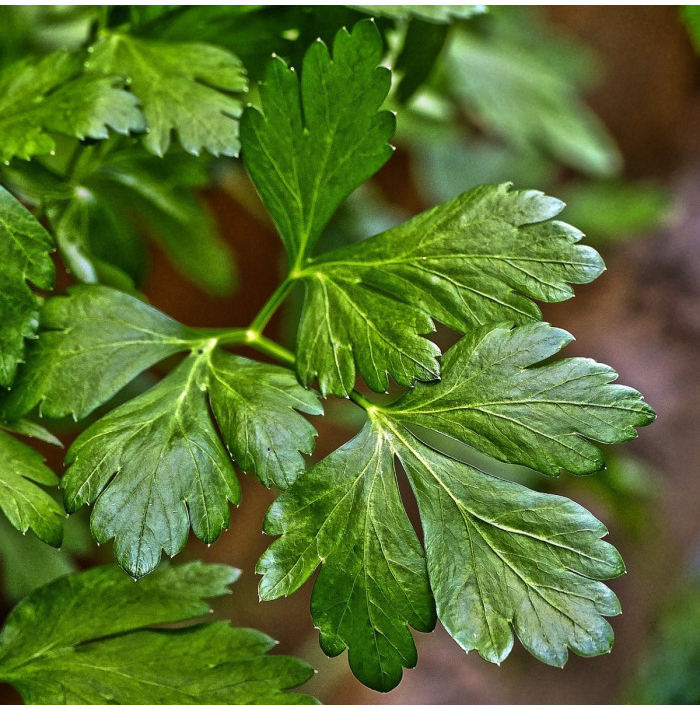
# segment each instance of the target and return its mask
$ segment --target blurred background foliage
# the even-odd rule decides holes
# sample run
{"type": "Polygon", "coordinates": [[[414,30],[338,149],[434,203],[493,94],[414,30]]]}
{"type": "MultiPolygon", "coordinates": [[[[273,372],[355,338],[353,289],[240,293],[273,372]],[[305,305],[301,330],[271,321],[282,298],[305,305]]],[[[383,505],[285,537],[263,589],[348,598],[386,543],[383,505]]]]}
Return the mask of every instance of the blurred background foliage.
{"type": "MultiPolygon", "coordinates": [[[[322,249],[370,236],[478,184],[507,181],[553,194],[568,204],[561,217],[581,229],[605,257],[611,271],[598,283],[583,288],[574,302],[547,308],[544,315],[581,338],[566,354],[587,354],[616,366],[624,382],[643,390],[661,418],[642,441],[608,457],[608,470],[591,478],[551,480],[525,469],[495,463],[456,443],[452,454],[492,473],[575,498],[607,522],[631,572],[613,585],[626,614],[613,622],[618,640],[612,656],[593,660],[572,659],[563,673],[540,665],[517,650],[501,669],[466,656],[440,632],[419,638],[421,661],[393,694],[380,696],[354,682],[344,661],[323,657],[308,615],[308,588],[291,598],[264,605],[257,602],[254,563],[268,542],[258,531],[272,493],[246,481],[243,506],[235,513],[231,531],[210,550],[193,541],[190,556],[236,564],[245,572],[231,601],[220,608],[236,622],[258,628],[282,639],[281,651],[306,657],[320,672],[306,690],[327,702],[388,703],[697,703],[700,699],[699,475],[700,319],[700,143],[696,135],[700,108],[696,49],[700,48],[700,13],[697,7],[560,8],[445,6],[262,7],[258,6],[5,6],[0,8],[0,70],[29,54],[84,46],[100,18],[112,28],[127,24],[133,34],[163,41],[197,40],[224,46],[242,59],[250,80],[249,102],[254,103],[263,66],[273,51],[298,67],[305,48],[319,36],[328,43],[338,29],[372,14],[386,41],[386,61],[395,73],[388,106],[398,113],[397,155],[374,179],[350,196],[323,236],[322,249]]],[[[75,281],[100,282],[143,295],[164,311],[194,326],[245,325],[276,285],[283,254],[239,159],[189,155],[176,146],[162,159],[137,148],[137,138],[116,136],[79,151],[77,142],[63,137],[58,155],[0,166],[0,179],[51,224],[67,273],[60,273],[59,290],[75,281]]],[[[30,535],[22,537],[0,519],[0,560],[5,610],[30,590],[65,572],[111,560],[111,553],[92,544],[84,516],[70,519],[63,550],[52,550],[30,535]]],[[[361,425],[361,412],[342,401],[329,401],[319,437],[317,459],[348,439],[361,425]]],[[[281,338],[294,342],[295,304],[272,322],[281,338]]],[[[54,428],[65,444],[76,434],[71,421],[54,428]]],[[[61,452],[44,450],[54,470],[61,469],[61,452]]],[[[436,334],[442,348],[448,347],[455,335],[443,329],[436,334]]],[[[146,387],[151,374],[133,386],[146,387]]]]}

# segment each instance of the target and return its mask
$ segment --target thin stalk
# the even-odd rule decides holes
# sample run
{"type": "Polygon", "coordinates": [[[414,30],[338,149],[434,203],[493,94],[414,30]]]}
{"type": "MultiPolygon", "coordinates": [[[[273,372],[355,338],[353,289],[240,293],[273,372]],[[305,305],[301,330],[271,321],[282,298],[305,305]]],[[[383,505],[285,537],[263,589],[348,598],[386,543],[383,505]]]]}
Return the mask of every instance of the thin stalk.
{"type": "Polygon", "coordinates": [[[248,329],[249,331],[260,335],[294,284],[294,280],[286,277],[274,292],[256,316],[248,329]]]}

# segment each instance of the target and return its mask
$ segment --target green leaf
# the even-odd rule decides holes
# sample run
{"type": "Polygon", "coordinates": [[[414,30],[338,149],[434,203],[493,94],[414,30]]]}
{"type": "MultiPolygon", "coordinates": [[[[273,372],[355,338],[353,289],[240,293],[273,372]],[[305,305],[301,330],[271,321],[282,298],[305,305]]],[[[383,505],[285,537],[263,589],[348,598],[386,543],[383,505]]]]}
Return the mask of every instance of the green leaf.
{"type": "Polygon", "coordinates": [[[59,478],[44,464],[44,458],[37,452],[6,433],[0,431],[0,508],[12,525],[24,534],[30,528],[39,539],[54,547],[60,547],[63,536],[63,524],[65,515],[61,505],[38,485],[57,487],[59,478]]]}
{"type": "Polygon", "coordinates": [[[416,386],[391,407],[391,416],[405,424],[415,424],[446,434],[503,461],[525,465],[552,476],[566,470],[577,475],[591,473],[604,468],[605,460],[596,443],[614,444],[636,438],[635,426],[649,425],[657,416],[636,390],[610,383],[618,377],[612,368],[584,358],[567,359],[540,365],[573,340],[572,336],[545,323],[534,323],[511,329],[499,328],[471,333],[451,348],[442,361],[442,380],[434,384],[416,386]]]}
{"type": "Polygon", "coordinates": [[[581,655],[598,655],[611,649],[612,631],[602,616],[616,615],[620,609],[614,594],[598,580],[619,576],[625,569],[615,549],[600,540],[607,530],[580,506],[564,498],[533,492],[514,483],[498,479],[426,447],[388,413],[370,407],[370,421],[357,437],[314,467],[272,505],[266,518],[265,532],[282,535],[261,558],[257,570],[264,575],[260,585],[261,599],[272,599],[293,592],[323,563],[312,594],[312,616],[321,633],[321,646],[331,656],[348,647],[350,666],[361,681],[385,692],[401,681],[401,666],[412,667],[416,659],[407,624],[424,631],[432,629],[432,594],[437,606],[437,614],[448,631],[465,650],[476,649],[489,661],[500,662],[511,651],[514,631],[528,650],[548,664],[563,665],[569,647],[581,655]],[[393,457],[400,459],[418,500],[427,561],[401,505],[393,469],[393,457]]]}
{"type": "Polygon", "coordinates": [[[423,551],[401,503],[392,464],[393,455],[381,429],[367,425],[357,437],[317,465],[276,501],[267,514],[264,530],[269,534],[284,534],[261,558],[256,571],[264,575],[260,585],[260,598],[270,600],[291,593],[310,577],[319,563],[323,562],[312,596],[312,614],[321,634],[321,645],[327,654],[335,656],[349,646],[350,667],[361,681],[380,691],[388,691],[400,682],[403,667],[415,667],[417,655],[408,625],[428,633],[435,624],[435,609],[428,585],[423,551]]]}
{"type": "Polygon", "coordinates": [[[22,416],[39,403],[40,413],[57,418],[67,415],[82,418],[108,400],[137,375],[162,359],[191,347],[190,331],[151,306],[127,294],[102,286],[76,286],[70,290],[69,296],[52,298],[44,305],[41,316],[41,335],[31,352],[17,387],[5,401],[4,410],[9,418],[22,416]]]}
{"type": "Polygon", "coordinates": [[[235,569],[196,562],[175,568],[163,568],[158,574],[135,584],[116,567],[100,567],[59,579],[33,592],[13,609],[0,636],[0,678],[16,687],[27,703],[52,704],[138,704],[311,703],[315,700],[303,694],[286,694],[282,690],[298,686],[309,679],[313,671],[308,665],[288,656],[264,656],[275,644],[270,638],[253,630],[233,628],[226,623],[197,624],[175,630],[149,627],[205,616],[210,610],[205,598],[223,595],[239,575],[235,569]]]}
{"type": "Polygon", "coordinates": [[[568,655],[567,646],[581,656],[595,656],[611,650],[614,632],[602,616],[614,616],[621,612],[615,594],[597,580],[617,577],[625,571],[622,559],[613,547],[599,539],[607,533],[606,528],[582,507],[565,498],[530,491],[512,482],[501,480],[436,452],[402,432],[397,432],[399,457],[414,490],[420,510],[430,579],[440,621],[465,651],[475,649],[488,661],[499,663],[511,652],[514,631],[525,647],[536,657],[549,665],[564,666],[568,655]]]}
{"type": "Polygon", "coordinates": [[[84,72],[82,53],[57,50],[37,60],[27,59],[9,66],[0,76],[0,160],[7,161],[14,157],[28,159],[36,155],[48,154],[56,148],[52,133],[60,133],[79,138],[107,139],[110,128],[122,134],[144,130],[145,126],[135,97],[120,88],[119,80],[112,76],[99,76],[84,72]]]}
{"type": "Polygon", "coordinates": [[[239,504],[240,490],[231,461],[219,438],[209,411],[206,392],[207,359],[192,354],[167,377],[147,392],[122,405],[85,430],[70,448],[66,460],[69,467],[61,481],[65,494],[66,509],[73,513],[83,505],[96,501],[91,518],[91,531],[99,543],[115,539],[114,551],[118,562],[132,577],[141,577],[153,570],[160,561],[161,549],[171,556],[181,551],[187,540],[190,524],[198,538],[207,543],[213,543],[230,521],[228,501],[239,504]]]}
{"type": "Polygon", "coordinates": [[[322,394],[346,395],[355,381],[355,365],[371,389],[385,392],[388,382],[386,371],[402,385],[411,385],[414,378],[425,380],[438,379],[437,348],[417,335],[432,331],[431,316],[460,332],[469,332],[476,326],[499,321],[525,322],[542,316],[530,297],[547,302],[562,301],[574,295],[570,283],[589,283],[604,270],[603,262],[595,250],[577,243],[583,234],[567,224],[552,220],[564,206],[562,202],[536,191],[513,191],[508,184],[477,187],[382,234],[327,253],[311,262],[299,275],[307,289],[298,338],[298,369],[301,380],[307,384],[317,376],[322,394]]]}
{"type": "Polygon", "coordinates": [[[342,29],[335,37],[332,59],[326,46],[320,40],[311,46],[304,57],[301,80],[280,58],[269,63],[260,91],[262,113],[255,108],[247,108],[241,121],[241,135],[246,166],[281,235],[291,261],[301,263],[342,201],[357,187],[374,174],[393,154],[389,142],[395,127],[394,115],[379,109],[389,90],[391,73],[379,64],[383,55],[382,40],[372,22],[368,20],[356,24],[351,33],[342,29]]]}
{"type": "Polygon", "coordinates": [[[353,8],[375,16],[389,17],[393,19],[407,19],[413,17],[436,23],[450,23],[457,19],[467,19],[475,15],[483,14],[488,9],[483,5],[401,5],[397,6],[381,5],[352,5],[353,8]]]}
{"type": "Polygon", "coordinates": [[[42,289],[52,289],[54,281],[54,265],[49,255],[53,248],[53,240],[36,219],[8,192],[0,186],[0,285],[0,311],[2,315],[0,322],[0,386],[8,387],[12,384],[19,363],[23,361],[25,347],[24,338],[34,337],[38,326],[38,314],[39,306],[36,297],[28,286],[27,281],[42,289]]]}
{"type": "Polygon", "coordinates": [[[144,144],[153,153],[162,156],[169,149],[172,131],[177,131],[179,142],[185,150],[196,155],[204,148],[215,155],[237,155],[239,150],[238,121],[241,111],[240,99],[232,94],[246,91],[245,71],[237,57],[218,47],[202,43],[172,43],[152,41],[116,33],[105,34],[92,48],[87,67],[92,71],[123,76],[140,102],[147,126],[144,144]]]}
{"type": "MultiPolygon", "coordinates": [[[[579,82],[567,73],[564,51],[549,57],[545,55],[546,45],[562,49],[548,34],[538,31],[538,42],[530,43],[527,37],[532,23],[516,25],[520,32],[510,31],[509,23],[503,12],[493,16],[489,33],[480,34],[462,29],[453,34],[446,56],[446,73],[451,89],[480,128],[523,149],[535,148],[583,172],[596,176],[611,176],[620,170],[621,158],[613,140],[599,119],[579,97],[579,82]]],[[[515,23],[521,19],[515,14],[515,23]]]]}
{"type": "Polygon", "coordinates": [[[131,215],[141,225],[145,224],[177,269],[186,277],[209,292],[220,296],[230,294],[236,285],[236,269],[231,249],[219,234],[213,217],[192,191],[197,188],[206,186],[211,180],[207,162],[184,154],[172,153],[162,158],[146,155],[141,151],[121,151],[102,164],[82,182],[102,205],[115,207],[123,214],[131,215]]]}
{"type": "Polygon", "coordinates": [[[323,409],[315,393],[300,386],[293,373],[281,367],[261,363],[216,350],[212,353],[208,387],[213,411],[225,442],[234,459],[243,470],[254,470],[261,482],[267,486],[274,484],[281,489],[288,487],[304,472],[305,464],[300,452],[307,454],[313,453],[316,430],[306,419],[295,413],[295,408],[308,414],[321,415],[323,409]]]}
{"type": "Polygon", "coordinates": [[[683,5],[680,10],[681,18],[685,25],[697,53],[700,53],[700,6],[690,5],[683,5]]]}

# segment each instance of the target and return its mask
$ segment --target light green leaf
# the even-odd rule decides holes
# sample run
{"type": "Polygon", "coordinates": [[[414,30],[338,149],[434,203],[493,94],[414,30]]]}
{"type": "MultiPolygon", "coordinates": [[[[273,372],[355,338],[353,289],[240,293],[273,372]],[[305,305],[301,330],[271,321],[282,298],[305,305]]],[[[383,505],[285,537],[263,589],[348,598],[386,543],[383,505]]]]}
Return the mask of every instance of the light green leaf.
{"type": "Polygon", "coordinates": [[[463,105],[472,119],[485,131],[524,149],[535,148],[564,163],[594,176],[609,176],[619,172],[621,157],[611,137],[599,119],[580,98],[578,82],[568,74],[561,52],[553,57],[546,55],[542,46],[551,43],[558,49],[562,48],[541,31],[538,43],[529,44],[521,23],[519,33],[510,31],[508,20],[495,13],[489,30],[481,34],[463,29],[454,33],[445,58],[446,72],[451,89],[463,105]]]}
{"type": "Polygon", "coordinates": [[[465,651],[476,649],[483,658],[499,664],[511,651],[514,633],[533,655],[549,665],[564,666],[568,656],[567,647],[582,656],[595,656],[611,650],[613,630],[602,616],[615,616],[621,611],[615,595],[597,579],[615,578],[625,571],[621,558],[612,546],[599,540],[608,532],[602,524],[578,504],[561,497],[533,492],[512,482],[500,480],[428,448],[403,431],[397,431],[397,453],[413,487],[418,502],[424,535],[429,575],[441,623],[465,651]]]}
{"type": "Polygon", "coordinates": [[[61,441],[48,430],[35,422],[28,419],[19,419],[10,422],[0,420],[0,428],[21,435],[30,437],[62,447],[61,441]]]}
{"type": "Polygon", "coordinates": [[[65,491],[66,510],[73,513],[83,505],[95,502],[90,522],[93,535],[99,543],[115,539],[114,552],[118,562],[135,579],[151,572],[159,563],[162,549],[171,556],[181,551],[187,540],[190,524],[198,538],[207,543],[215,542],[230,520],[228,502],[240,503],[240,490],[231,461],[219,438],[209,411],[206,392],[207,358],[191,354],[171,374],[150,390],[115,409],[84,431],[70,448],[66,460],[69,468],[60,482],[65,491]]]}
{"type": "Polygon", "coordinates": [[[483,5],[401,5],[397,6],[381,5],[352,5],[351,7],[367,14],[395,19],[406,19],[414,17],[437,23],[450,23],[458,19],[467,19],[475,15],[482,14],[487,11],[487,7],[483,5]]]}
{"type": "Polygon", "coordinates": [[[87,66],[90,71],[123,76],[140,102],[147,125],[144,143],[151,152],[161,156],[169,149],[172,131],[177,131],[178,140],[185,150],[196,155],[204,148],[215,155],[238,155],[239,147],[237,118],[241,115],[241,100],[232,94],[246,91],[245,73],[239,59],[225,50],[215,46],[201,43],[171,43],[146,40],[118,33],[107,33],[91,49],[87,66]]]}
{"type": "Polygon", "coordinates": [[[295,413],[295,409],[309,414],[320,415],[323,409],[315,393],[301,386],[292,372],[281,367],[260,363],[217,350],[212,353],[208,386],[212,409],[225,442],[233,458],[243,470],[253,470],[265,486],[274,484],[282,490],[292,484],[306,467],[301,453],[309,454],[313,452],[316,430],[306,419],[295,413]]]}
{"type": "Polygon", "coordinates": [[[304,663],[287,656],[264,656],[275,644],[270,638],[253,630],[232,628],[227,623],[197,624],[177,629],[148,628],[203,616],[210,610],[205,598],[223,595],[239,575],[235,569],[196,562],[175,568],[163,568],[158,574],[135,584],[116,567],[100,567],[59,579],[33,592],[13,609],[0,635],[0,679],[14,685],[27,703],[54,704],[185,704],[314,703],[310,696],[282,692],[308,680],[314,671],[304,663]]]}
{"type": "Polygon", "coordinates": [[[386,371],[400,384],[411,385],[413,378],[429,380],[438,378],[435,346],[416,336],[432,330],[431,316],[457,330],[467,333],[477,326],[500,321],[522,322],[542,317],[531,297],[551,303],[573,297],[572,283],[588,283],[605,269],[601,258],[593,249],[577,244],[583,234],[567,224],[552,220],[563,208],[563,203],[536,191],[515,191],[507,184],[477,187],[382,234],[327,253],[311,262],[298,276],[304,281],[307,294],[298,338],[298,371],[305,384],[318,377],[321,391],[345,396],[355,381],[355,364],[368,385],[377,392],[387,390],[386,371]]]}
{"type": "Polygon", "coordinates": [[[256,570],[264,575],[260,585],[260,595],[263,600],[270,600],[293,592],[312,575],[319,563],[323,563],[312,595],[312,614],[321,634],[321,645],[327,654],[335,656],[348,647],[350,666],[361,681],[380,691],[388,691],[400,682],[403,667],[413,667],[418,658],[408,625],[428,633],[435,624],[434,606],[428,585],[423,551],[401,503],[392,464],[393,453],[381,429],[367,425],[357,437],[314,467],[272,505],[265,520],[265,533],[283,536],[261,557],[256,570]]]}
{"type": "Polygon", "coordinates": [[[649,425],[655,418],[655,413],[636,390],[610,383],[618,377],[613,368],[582,358],[562,360],[539,366],[573,340],[572,336],[545,323],[534,323],[511,329],[503,328],[474,332],[457,343],[442,359],[442,380],[436,384],[418,385],[390,407],[391,416],[405,424],[415,424],[446,434],[503,461],[525,465],[551,475],[566,471],[577,474],[591,473],[604,468],[605,459],[595,443],[614,444],[636,438],[635,427],[649,425]]]}
{"type": "Polygon", "coordinates": [[[55,142],[50,133],[60,133],[79,138],[107,139],[110,128],[122,134],[144,130],[145,126],[135,97],[120,88],[120,81],[112,75],[102,76],[83,72],[84,55],[80,52],[57,50],[37,60],[26,59],[9,66],[0,76],[0,160],[7,161],[14,157],[28,159],[35,155],[44,155],[54,150],[55,142]]]}
{"type": "Polygon", "coordinates": [[[10,395],[4,405],[5,414],[10,418],[23,415],[39,403],[41,413],[55,418],[71,414],[77,419],[83,417],[108,400],[137,375],[162,359],[191,347],[191,332],[153,307],[127,294],[102,286],[76,286],[70,290],[69,296],[53,298],[44,305],[41,317],[41,336],[31,352],[17,387],[10,395]]]}
{"type": "Polygon", "coordinates": [[[270,62],[260,89],[262,113],[253,107],[246,110],[241,123],[241,135],[246,166],[281,235],[291,261],[301,263],[342,201],[357,187],[374,174],[391,157],[392,149],[388,143],[394,131],[395,121],[391,113],[379,109],[389,90],[391,73],[379,65],[383,55],[382,40],[372,22],[368,20],[356,24],[351,33],[342,29],[335,37],[332,59],[326,46],[320,41],[313,44],[304,57],[301,80],[280,58],[270,62]]]}
{"type": "Polygon", "coordinates": [[[2,315],[0,322],[0,386],[9,387],[13,382],[19,363],[23,361],[25,348],[24,338],[34,337],[38,326],[38,315],[39,305],[36,297],[28,286],[27,281],[42,289],[52,289],[54,281],[54,265],[49,255],[53,248],[53,240],[32,214],[23,207],[10,193],[0,186],[0,311],[2,315]]]}
{"type": "Polygon", "coordinates": [[[63,536],[63,525],[65,514],[60,504],[38,485],[57,487],[59,478],[44,464],[44,458],[36,451],[0,430],[0,508],[12,525],[24,534],[29,528],[43,541],[55,547],[60,547],[63,536]]]}
{"type": "Polygon", "coordinates": [[[465,650],[476,649],[491,662],[500,662],[512,649],[513,631],[536,657],[550,664],[563,665],[569,648],[582,655],[598,655],[611,649],[612,631],[602,616],[619,614],[617,599],[599,580],[622,574],[624,567],[615,549],[601,540],[606,528],[581,507],[564,498],[533,492],[511,482],[497,479],[425,446],[389,415],[374,409],[370,421],[357,437],[310,470],[273,504],[266,519],[265,532],[283,535],[265,552],[258,565],[261,599],[272,599],[293,592],[323,563],[312,594],[312,616],[321,633],[321,646],[331,656],[348,647],[350,666],[361,681],[376,689],[387,691],[401,680],[401,667],[413,667],[416,659],[407,624],[424,631],[432,628],[432,595],[437,605],[437,615],[454,638],[465,650]],[[392,465],[396,455],[407,473],[418,500],[427,561],[403,510],[392,465]]]}

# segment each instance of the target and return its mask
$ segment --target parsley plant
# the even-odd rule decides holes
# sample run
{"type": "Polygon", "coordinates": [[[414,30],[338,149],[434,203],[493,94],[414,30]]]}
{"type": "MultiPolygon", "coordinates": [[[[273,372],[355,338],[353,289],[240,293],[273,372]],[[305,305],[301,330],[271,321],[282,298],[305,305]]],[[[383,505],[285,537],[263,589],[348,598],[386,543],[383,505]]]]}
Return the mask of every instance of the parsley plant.
{"type": "MultiPolygon", "coordinates": [[[[491,476],[443,452],[426,430],[462,442],[498,460],[527,466],[547,475],[596,473],[605,463],[598,445],[626,442],[655,417],[638,392],[613,383],[616,372],[589,359],[553,359],[573,338],[542,321],[536,302],[562,302],[605,270],[598,252],[580,243],[582,232],[556,218],[564,204],[553,197],[507,184],[480,185],[374,237],[318,253],[319,239],[344,200],[390,159],[397,115],[384,107],[410,96],[427,74],[407,52],[399,55],[394,93],[383,36],[427,25],[436,60],[450,22],[484,12],[481,6],[363,6],[341,11],[347,30],[328,11],[157,6],[87,10],[88,36],[73,46],[9,62],[0,75],[0,291],[0,507],[14,527],[59,547],[64,514],[91,505],[90,528],[96,543],[113,542],[117,564],[63,577],[30,594],[13,610],[0,635],[0,680],[13,684],[30,703],[304,702],[311,697],[281,692],[307,680],[311,669],[295,659],[265,655],[271,642],[259,633],[218,623],[163,630],[151,626],[199,617],[237,575],[231,569],[195,563],[158,569],[162,554],[177,556],[192,532],[206,544],[217,541],[241,495],[234,464],[282,492],[266,514],[264,531],[276,537],[257,564],[263,601],[293,593],[319,569],[310,608],[327,655],[345,651],[355,676],[372,688],[390,691],[417,659],[411,628],[427,633],[440,621],[460,646],[498,664],[509,654],[516,638],[541,661],[562,667],[570,650],[587,657],[610,651],[614,635],[605,617],[619,614],[619,602],[605,583],[625,570],[601,523],[575,502],[491,476]],[[144,268],[141,237],[123,215],[127,206],[152,227],[177,267],[212,292],[226,293],[235,285],[231,258],[191,189],[208,182],[207,156],[237,156],[238,152],[285,246],[289,265],[280,285],[248,327],[202,330],[177,322],[144,301],[136,288],[144,268]],[[306,471],[316,434],[313,422],[328,396],[347,397],[367,413],[361,433],[306,471]],[[57,442],[34,417],[90,419],[65,456],[66,470],[60,480],[17,434],[57,442]],[[264,334],[271,318],[292,291],[304,291],[295,346],[289,350],[264,334]],[[178,363],[157,384],[117,405],[104,406],[143,372],[173,355],[178,363]],[[52,295],[55,249],[78,283],[62,295],[52,295]],[[419,506],[421,533],[410,522],[396,481],[405,474],[419,506]],[[438,322],[461,335],[444,354],[429,337],[438,322]],[[261,362],[231,352],[242,345],[265,355],[261,362]],[[44,489],[61,484],[63,507],[44,489]],[[404,389],[400,397],[384,396],[392,380],[404,389]],[[312,28],[333,41],[306,41],[312,28]]],[[[582,117],[590,144],[574,144],[545,121],[548,148],[597,172],[611,168],[597,124],[582,117]]],[[[492,88],[462,79],[460,96],[474,102],[476,116],[518,142],[532,139],[530,125],[490,119],[492,88]]],[[[458,46],[477,64],[483,47],[463,33],[458,46]]],[[[579,103],[567,93],[562,110],[580,115],[579,103]]],[[[544,84],[530,97],[552,106],[544,84]]]]}

